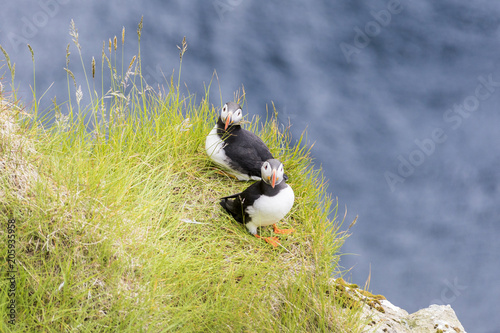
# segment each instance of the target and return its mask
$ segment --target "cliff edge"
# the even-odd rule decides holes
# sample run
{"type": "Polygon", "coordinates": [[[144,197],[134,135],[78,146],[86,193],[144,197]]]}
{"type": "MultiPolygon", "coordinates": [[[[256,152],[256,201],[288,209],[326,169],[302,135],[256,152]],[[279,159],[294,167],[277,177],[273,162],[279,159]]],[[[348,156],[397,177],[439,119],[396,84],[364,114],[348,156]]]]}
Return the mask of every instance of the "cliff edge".
{"type": "Polygon", "coordinates": [[[354,284],[349,284],[340,278],[335,280],[336,290],[347,295],[354,301],[365,303],[363,304],[361,318],[365,320],[367,324],[362,329],[362,333],[467,333],[450,305],[439,305],[433,304],[428,307],[411,314],[388,301],[384,296],[372,294],[359,288],[354,284]]]}

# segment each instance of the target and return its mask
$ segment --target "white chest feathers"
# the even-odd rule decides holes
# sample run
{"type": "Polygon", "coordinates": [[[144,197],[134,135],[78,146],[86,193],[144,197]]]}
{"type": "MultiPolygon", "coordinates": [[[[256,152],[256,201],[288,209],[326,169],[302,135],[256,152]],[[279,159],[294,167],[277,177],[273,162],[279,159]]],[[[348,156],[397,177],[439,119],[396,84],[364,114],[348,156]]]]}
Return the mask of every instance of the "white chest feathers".
{"type": "Polygon", "coordinates": [[[246,208],[246,212],[250,215],[251,222],[247,223],[246,226],[250,233],[254,234],[257,232],[257,228],[261,226],[266,226],[274,224],[280,221],[292,208],[294,201],[294,194],[293,189],[287,185],[276,195],[271,197],[263,195],[258,199],[254,201],[253,205],[246,208]]]}
{"type": "Polygon", "coordinates": [[[207,154],[215,163],[227,168],[229,168],[229,165],[227,161],[227,157],[223,149],[226,144],[221,139],[217,133],[217,123],[206,138],[205,149],[207,154]]]}

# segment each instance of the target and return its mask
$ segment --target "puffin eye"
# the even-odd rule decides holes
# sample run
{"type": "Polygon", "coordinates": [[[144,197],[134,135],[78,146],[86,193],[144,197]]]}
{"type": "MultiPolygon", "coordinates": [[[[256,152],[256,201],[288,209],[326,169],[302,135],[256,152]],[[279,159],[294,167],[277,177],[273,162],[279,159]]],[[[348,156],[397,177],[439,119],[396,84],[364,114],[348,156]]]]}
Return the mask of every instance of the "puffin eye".
{"type": "Polygon", "coordinates": [[[222,111],[225,112],[226,112],[227,108],[227,105],[224,105],[222,111]]]}
{"type": "Polygon", "coordinates": [[[268,165],[267,161],[264,165],[264,169],[267,170],[268,169],[268,165]]]}

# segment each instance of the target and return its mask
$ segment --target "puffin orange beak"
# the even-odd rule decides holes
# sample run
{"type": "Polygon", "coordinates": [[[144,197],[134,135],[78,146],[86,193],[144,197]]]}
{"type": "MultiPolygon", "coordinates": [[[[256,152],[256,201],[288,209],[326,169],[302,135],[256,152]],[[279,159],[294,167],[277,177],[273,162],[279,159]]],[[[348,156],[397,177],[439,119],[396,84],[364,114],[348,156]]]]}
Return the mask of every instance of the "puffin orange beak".
{"type": "Polygon", "coordinates": [[[272,179],[271,185],[274,189],[275,186],[276,178],[276,171],[275,169],[273,170],[272,179]]]}
{"type": "Polygon", "coordinates": [[[229,112],[227,118],[226,117],[225,127],[224,129],[226,130],[228,126],[231,122],[232,114],[232,112],[229,112]]]}

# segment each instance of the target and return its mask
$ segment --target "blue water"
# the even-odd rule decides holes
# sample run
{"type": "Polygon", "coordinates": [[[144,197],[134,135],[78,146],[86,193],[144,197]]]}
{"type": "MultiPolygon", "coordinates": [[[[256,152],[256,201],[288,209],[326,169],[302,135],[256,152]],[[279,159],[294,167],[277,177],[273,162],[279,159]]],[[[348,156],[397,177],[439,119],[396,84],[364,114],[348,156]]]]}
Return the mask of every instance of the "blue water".
{"type": "MultiPolygon", "coordinates": [[[[500,188],[500,111],[500,2],[474,0],[371,1],[365,4],[355,0],[323,1],[278,1],[266,3],[248,0],[180,1],[84,1],[57,0],[21,1],[2,4],[0,41],[15,62],[20,95],[28,100],[32,77],[31,56],[25,44],[29,43],[35,49],[38,93],[54,84],[44,98],[45,106],[57,94],[59,102],[67,99],[65,65],[65,46],[72,41],[67,32],[72,17],[78,27],[83,56],[89,69],[92,56],[100,61],[102,41],[121,33],[122,26],[126,27],[126,64],[136,52],[136,29],[140,16],[145,15],[141,43],[143,65],[152,86],[163,82],[161,71],[168,77],[179,66],[178,48],[184,35],[188,39],[188,50],[183,60],[182,81],[201,99],[215,69],[219,80],[212,83],[210,101],[217,105],[233,98],[233,92],[245,85],[248,113],[265,115],[266,106],[274,102],[283,123],[292,122],[292,133],[297,138],[306,127],[317,166],[323,167],[332,195],[339,198],[339,206],[348,208],[345,229],[355,216],[360,217],[342,251],[357,255],[344,256],[341,263],[349,271],[346,276],[362,286],[371,273],[371,291],[384,295],[396,305],[413,312],[432,303],[451,304],[467,332],[500,332],[498,312],[500,261],[500,188]]],[[[70,68],[82,79],[77,51],[72,44],[70,68]]]]}

